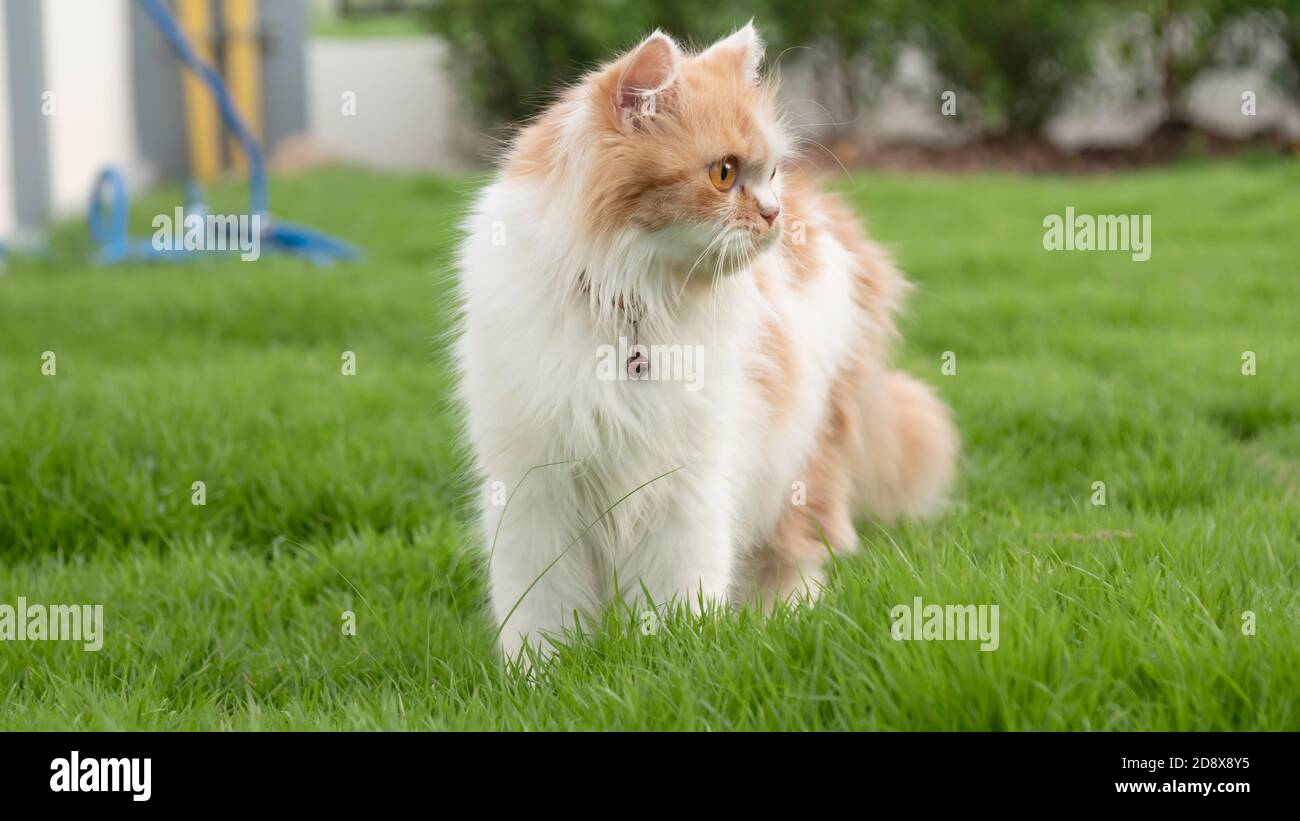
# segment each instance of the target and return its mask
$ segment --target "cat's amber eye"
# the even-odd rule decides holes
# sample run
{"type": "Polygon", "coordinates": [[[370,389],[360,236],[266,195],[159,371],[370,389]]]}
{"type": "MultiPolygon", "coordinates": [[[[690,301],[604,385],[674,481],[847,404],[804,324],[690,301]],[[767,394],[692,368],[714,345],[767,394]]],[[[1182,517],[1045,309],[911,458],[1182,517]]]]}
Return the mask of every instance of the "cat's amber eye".
{"type": "Polygon", "coordinates": [[[739,160],[734,156],[729,156],[711,164],[709,171],[710,179],[715,188],[722,192],[729,191],[735,184],[738,174],[739,160]]]}

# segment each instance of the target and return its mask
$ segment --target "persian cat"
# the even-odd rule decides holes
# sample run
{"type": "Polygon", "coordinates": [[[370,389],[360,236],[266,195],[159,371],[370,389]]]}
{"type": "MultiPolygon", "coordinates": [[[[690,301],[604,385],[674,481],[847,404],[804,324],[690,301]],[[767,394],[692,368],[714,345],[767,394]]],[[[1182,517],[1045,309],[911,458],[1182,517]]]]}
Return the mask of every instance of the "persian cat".
{"type": "Polygon", "coordinates": [[[703,608],[722,603],[771,605],[817,592],[829,554],[856,548],[855,516],[885,521],[937,512],[954,475],[959,439],[948,410],[925,385],[889,366],[897,310],[908,285],[887,254],[866,237],[853,211],[789,165],[793,144],[778,111],[774,79],[762,75],[763,45],[751,24],[698,53],[688,53],[661,31],[574,84],[511,141],[495,180],[477,196],[458,255],[462,315],[456,353],[469,442],[482,483],[481,531],[503,651],[514,659],[526,641],[544,651],[616,599],[703,608]]]}

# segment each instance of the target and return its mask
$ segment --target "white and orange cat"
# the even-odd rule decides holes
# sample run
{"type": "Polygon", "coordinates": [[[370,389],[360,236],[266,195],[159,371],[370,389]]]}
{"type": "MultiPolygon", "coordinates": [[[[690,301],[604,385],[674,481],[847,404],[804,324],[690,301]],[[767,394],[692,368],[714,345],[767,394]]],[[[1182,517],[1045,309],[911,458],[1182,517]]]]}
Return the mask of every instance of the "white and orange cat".
{"type": "Polygon", "coordinates": [[[463,321],[457,352],[470,443],[484,484],[481,529],[489,559],[492,602],[507,657],[529,642],[541,650],[616,599],[682,603],[695,609],[717,603],[776,603],[818,588],[829,552],[855,548],[855,516],[888,520],[937,512],[954,474],[959,439],[946,407],[922,384],[888,364],[896,311],[908,284],[846,206],[786,167],[793,145],[777,113],[774,83],[759,74],[764,49],[752,25],[693,55],[659,32],[570,88],[512,142],[498,177],[479,195],[459,255],[463,321]]]}

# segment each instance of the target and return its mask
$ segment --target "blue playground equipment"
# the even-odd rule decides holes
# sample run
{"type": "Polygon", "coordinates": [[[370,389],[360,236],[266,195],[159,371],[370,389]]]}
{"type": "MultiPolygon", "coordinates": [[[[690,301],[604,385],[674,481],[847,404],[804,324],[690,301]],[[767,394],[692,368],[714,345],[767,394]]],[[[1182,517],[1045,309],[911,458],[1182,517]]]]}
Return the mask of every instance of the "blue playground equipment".
{"type": "MultiPolygon", "coordinates": [[[[198,76],[211,92],[226,126],[234,133],[247,159],[249,171],[249,216],[258,216],[249,223],[260,227],[259,244],[265,250],[303,257],[318,265],[326,265],[339,260],[360,259],[360,252],[350,244],[309,227],[272,219],[269,210],[269,199],[264,160],[261,148],[239,113],[220,74],[197,54],[162,0],[139,0],[140,5],[183,64],[198,76]]],[[[231,252],[159,250],[148,240],[129,237],[127,230],[128,200],[124,177],[116,167],[107,167],[101,173],[92,192],[88,214],[89,232],[97,247],[96,259],[106,264],[145,259],[180,259],[202,254],[231,252]]],[[[190,183],[186,219],[207,214],[199,185],[190,183]]],[[[235,249],[237,244],[229,242],[223,247],[235,249]]]]}

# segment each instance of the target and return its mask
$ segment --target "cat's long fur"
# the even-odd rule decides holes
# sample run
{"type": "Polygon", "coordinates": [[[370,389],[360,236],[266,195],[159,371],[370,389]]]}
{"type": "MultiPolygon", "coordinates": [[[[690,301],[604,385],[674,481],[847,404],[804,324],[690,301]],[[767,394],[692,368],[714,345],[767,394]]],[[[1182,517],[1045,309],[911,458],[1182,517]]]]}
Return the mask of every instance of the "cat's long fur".
{"type": "Polygon", "coordinates": [[[749,27],[693,56],[658,31],[627,54],[584,78],[516,137],[496,180],[483,191],[467,223],[459,258],[464,321],[457,348],[470,443],[484,484],[481,527],[490,567],[493,605],[507,656],[574,625],[575,614],[591,615],[618,596],[635,601],[647,590],[657,603],[774,602],[816,588],[828,551],[855,548],[854,516],[888,519],[937,511],[952,477],[959,441],[947,410],[924,385],[888,366],[888,352],[906,283],[884,251],[866,238],[850,209],[783,165],[791,146],[776,112],[774,88],[758,76],[763,46],[749,27]],[[612,379],[599,368],[603,353],[634,337],[643,345],[702,346],[702,368],[696,382],[612,379]],[[723,192],[710,179],[710,166],[730,155],[739,161],[739,184],[723,192]]]}

